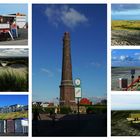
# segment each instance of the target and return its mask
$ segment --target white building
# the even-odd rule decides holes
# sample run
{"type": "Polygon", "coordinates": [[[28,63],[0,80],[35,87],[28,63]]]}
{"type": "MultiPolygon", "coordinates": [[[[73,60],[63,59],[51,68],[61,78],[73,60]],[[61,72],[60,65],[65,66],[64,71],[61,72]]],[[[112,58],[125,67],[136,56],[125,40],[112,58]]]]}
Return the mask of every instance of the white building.
{"type": "Polygon", "coordinates": [[[43,107],[48,107],[49,105],[49,103],[47,102],[42,102],[41,105],[43,107]]]}
{"type": "Polygon", "coordinates": [[[16,104],[12,105],[3,107],[0,108],[0,113],[6,113],[15,112],[28,110],[28,106],[26,104],[25,106],[23,105],[16,104]]]}
{"type": "Polygon", "coordinates": [[[18,28],[27,28],[27,16],[25,14],[17,13],[15,14],[8,14],[0,15],[0,23],[9,23],[7,22],[12,23],[15,19],[16,25],[17,23],[18,28]]]}

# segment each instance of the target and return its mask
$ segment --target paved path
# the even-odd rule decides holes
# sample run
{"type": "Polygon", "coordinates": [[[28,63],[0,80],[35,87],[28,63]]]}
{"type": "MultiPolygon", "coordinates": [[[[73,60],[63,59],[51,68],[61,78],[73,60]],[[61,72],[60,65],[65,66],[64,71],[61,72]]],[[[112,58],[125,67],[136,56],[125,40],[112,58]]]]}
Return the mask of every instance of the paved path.
{"type": "Polygon", "coordinates": [[[26,39],[22,39],[24,40],[15,40],[11,41],[13,40],[9,41],[0,41],[0,45],[28,45],[28,40],[26,39]]]}

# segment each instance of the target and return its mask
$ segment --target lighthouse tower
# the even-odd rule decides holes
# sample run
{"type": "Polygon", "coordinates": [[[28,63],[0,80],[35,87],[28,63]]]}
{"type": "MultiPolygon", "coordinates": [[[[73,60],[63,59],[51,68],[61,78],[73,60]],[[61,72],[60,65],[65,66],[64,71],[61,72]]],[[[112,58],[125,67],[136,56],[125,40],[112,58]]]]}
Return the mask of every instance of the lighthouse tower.
{"type": "Polygon", "coordinates": [[[62,67],[62,74],[61,78],[60,93],[60,106],[63,106],[70,107],[74,105],[75,105],[75,101],[74,88],[72,74],[72,66],[71,57],[70,40],[70,34],[67,32],[64,33],[63,42],[63,50],[62,67]]]}

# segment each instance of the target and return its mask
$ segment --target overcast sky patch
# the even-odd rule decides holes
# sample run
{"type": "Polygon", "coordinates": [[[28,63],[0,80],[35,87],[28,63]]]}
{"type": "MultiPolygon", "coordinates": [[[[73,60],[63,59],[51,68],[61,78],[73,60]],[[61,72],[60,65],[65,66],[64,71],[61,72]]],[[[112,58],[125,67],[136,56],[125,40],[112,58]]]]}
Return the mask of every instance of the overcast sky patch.
{"type": "Polygon", "coordinates": [[[27,57],[28,55],[28,49],[20,48],[10,48],[8,49],[0,49],[0,57],[27,57]]]}

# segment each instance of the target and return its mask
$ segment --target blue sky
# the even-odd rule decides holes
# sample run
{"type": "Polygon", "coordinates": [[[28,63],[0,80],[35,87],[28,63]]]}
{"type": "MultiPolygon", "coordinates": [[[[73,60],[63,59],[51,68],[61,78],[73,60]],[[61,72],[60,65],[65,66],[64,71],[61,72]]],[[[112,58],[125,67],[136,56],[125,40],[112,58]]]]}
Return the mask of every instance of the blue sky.
{"type": "Polygon", "coordinates": [[[140,67],[140,50],[136,49],[115,49],[113,50],[112,51],[112,66],[121,66],[126,67],[133,66],[140,67]]]}
{"type": "Polygon", "coordinates": [[[0,15],[6,14],[10,14],[19,13],[26,14],[28,18],[28,5],[26,4],[0,4],[0,15]]]}
{"type": "Polygon", "coordinates": [[[132,95],[112,95],[111,98],[111,110],[140,110],[140,95],[136,95],[130,94],[132,95]]]}
{"type": "Polygon", "coordinates": [[[61,79],[62,51],[63,44],[62,40],[64,32],[70,32],[71,40],[72,70],[73,68],[73,80],[79,77],[82,83],[82,92],[83,97],[102,96],[106,96],[106,34],[106,5],[100,4],[102,5],[94,4],[96,5],[89,4],[91,5],[47,5],[33,5],[33,41],[33,100],[39,100],[44,101],[48,100],[52,101],[54,98],[59,97],[60,92],[59,87],[61,79]]]}
{"type": "Polygon", "coordinates": [[[140,13],[140,4],[112,4],[112,13],[111,11],[112,19],[115,20],[140,20],[140,15],[139,17],[140,13]]]}
{"type": "Polygon", "coordinates": [[[11,105],[16,104],[24,105],[28,105],[28,95],[0,95],[0,107],[11,105]]]}

